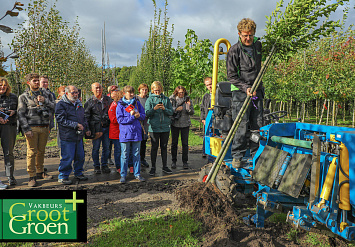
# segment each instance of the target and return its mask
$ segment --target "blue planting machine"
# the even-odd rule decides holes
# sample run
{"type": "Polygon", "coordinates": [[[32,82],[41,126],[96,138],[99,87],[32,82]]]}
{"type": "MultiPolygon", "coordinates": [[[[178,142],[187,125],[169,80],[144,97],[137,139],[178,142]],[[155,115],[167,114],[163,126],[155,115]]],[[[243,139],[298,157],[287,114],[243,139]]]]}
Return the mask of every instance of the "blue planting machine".
{"type": "MultiPolygon", "coordinates": [[[[201,170],[200,180],[213,183],[228,197],[232,200],[237,200],[233,194],[241,193],[252,193],[256,198],[256,214],[244,218],[245,223],[249,224],[253,223],[258,227],[264,227],[264,220],[276,212],[287,214],[287,221],[299,228],[308,230],[319,225],[324,225],[334,233],[348,240],[355,240],[355,129],[351,128],[302,123],[278,123],[280,112],[274,113],[267,112],[265,120],[270,123],[262,128],[250,137],[253,141],[259,142],[259,149],[253,158],[247,155],[242,162],[243,166],[236,168],[232,167],[231,145],[232,132],[235,128],[231,119],[231,95],[229,82],[216,82],[217,72],[214,66],[213,77],[212,106],[206,118],[205,133],[205,152],[209,155],[216,157],[215,164],[201,170]],[[270,119],[277,120],[272,124],[270,119]]],[[[229,50],[230,45],[228,41],[221,39],[215,44],[215,54],[226,54],[219,50],[219,43],[225,43],[229,50]]]]}

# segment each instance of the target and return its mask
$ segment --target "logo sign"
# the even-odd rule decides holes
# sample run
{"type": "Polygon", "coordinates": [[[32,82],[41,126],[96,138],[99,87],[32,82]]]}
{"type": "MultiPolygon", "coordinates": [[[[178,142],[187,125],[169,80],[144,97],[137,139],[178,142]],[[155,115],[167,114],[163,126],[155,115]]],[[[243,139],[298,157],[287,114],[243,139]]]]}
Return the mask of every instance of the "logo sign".
{"type": "Polygon", "coordinates": [[[32,242],[37,241],[44,241],[87,242],[87,237],[86,231],[87,227],[87,191],[53,190],[13,190],[11,191],[0,191],[0,241],[28,241],[32,242]]]}

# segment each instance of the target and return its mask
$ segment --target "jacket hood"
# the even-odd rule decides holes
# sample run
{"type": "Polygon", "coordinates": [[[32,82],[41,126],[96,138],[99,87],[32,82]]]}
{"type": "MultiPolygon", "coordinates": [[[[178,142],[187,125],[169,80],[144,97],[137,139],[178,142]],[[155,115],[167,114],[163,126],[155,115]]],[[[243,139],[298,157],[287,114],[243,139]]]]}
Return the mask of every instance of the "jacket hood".
{"type": "Polygon", "coordinates": [[[65,94],[62,96],[62,99],[65,103],[72,104],[75,106],[82,106],[82,103],[78,98],[74,103],[69,100],[65,94]]]}

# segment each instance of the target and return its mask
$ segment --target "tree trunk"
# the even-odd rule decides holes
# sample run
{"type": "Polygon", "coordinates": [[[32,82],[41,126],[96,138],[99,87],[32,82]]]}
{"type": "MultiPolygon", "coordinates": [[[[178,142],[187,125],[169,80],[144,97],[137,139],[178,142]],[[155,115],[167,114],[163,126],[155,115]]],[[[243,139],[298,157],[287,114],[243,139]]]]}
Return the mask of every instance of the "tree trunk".
{"type": "Polygon", "coordinates": [[[305,122],[305,102],[302,102],[302,122],[305,122]]]}
{"type": "Polygon", "coordinates": [[[337,102],[333,101],[332,114],[332,118],[331,125],[334,126],[335,126],[335,122],[336,112],[336,103],[337,102]]]}
{"type": "Polygon", "coordinates": [[[296,108],[296,114],[297,120],[298,122],[299,116],[299,110],[300,106],[298,102],[296,103],[297,105],[296,106],[297,110],[296,108]]]}
{"type": "Polygon", "coordinates": [[[322,122],[323,115],[325,107],[326,101],[325,99],[324,102],[321,113],[320,118],[319,124],[323,123],[322,122]]]}
{"type": "Polygon", "coordinates": [[[342,107],[343,115],[343,121],[345,124],[346,118],[346,108],[345,110],[346,106],[346,102],[344,100],[343,105],[343,109],[342,107]]]}
{"type": "Polygon", "coordinates": [[[289,119],[291,122],[292,118],[292,106],[293,104],[292,95],[291,98],[289,106],[289,114],[288,112],[289,116],[289,119]]]}
{"type": "Polygon", "coordinates": [[[329,121],[329,114],[330,102],[328,99],[327,104],[327,116],[326,125],[328,125],[329,121]]]}
{"type": "Polygon", "coordinates": [[[316,100],[316,114],[315,118],[316,117],[315,121],[317,124],[318,120],[318,113],[319,115],[318,108],[318,97],[316,100]]]}
{"type": "Polygon", "coordinates": [[[353,129],[355,126],[355,99],[354,97],[353,110],[353,114],[352,125],[353,129]]]}

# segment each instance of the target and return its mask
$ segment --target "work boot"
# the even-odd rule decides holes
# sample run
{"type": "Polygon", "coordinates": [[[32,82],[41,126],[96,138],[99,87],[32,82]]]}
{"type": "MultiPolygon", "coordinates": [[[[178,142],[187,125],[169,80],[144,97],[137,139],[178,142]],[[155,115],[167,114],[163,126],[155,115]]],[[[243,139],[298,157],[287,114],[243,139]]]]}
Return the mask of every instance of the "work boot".
{"type": "Polygon", "coordinates": [[[36,178],[39,179],[44,179],[48,180],[53,179],[53,176],[46,174],[48,173],[42,172],[40,173],[36,173],[36,178]]]}
{"type": "Polygon", "coordinates": [[[102,172],[105,173],[110,173],[111,171],[109,167],[107,166],[102,166],[101,169],[102,172]]]}
{"type": "Polygon", "coordinates": [[[101,174],[101,171],[100,166],[95,166],[94,169],[94,173],[97,174],[101,174]]]}
{"type": "Polygon", "coordinates": [[[38,185],[36,181],[36,177],[30,177],[29,179],[28,186],[31,187],[36,187],[38,185]]]}
{"type": "Polygon", "coordinates": [[[189,163],[185,162],[183,164],[183,169],[188,169],[189,167],[188,168],[188,164],[189,163]]]}
{"type": "Polygon", "coordinates": [[[152,167],[150,171],[149,170],[149,175],[152,176],[154,176],[156,171],[155,167],[152,167]]]}
{"type": "Polygon", "coordinates": [[[233,168],[237,168],[235,169],[240,168],[242,167],[242,162],[239,160],[233,158],[232,164],[233,168]]]}
{"type": "Polygon", "coordinates": [[[172,174],[172,171],[166,166],[162,168],[162,171],[167,174],[172,174]]]}

